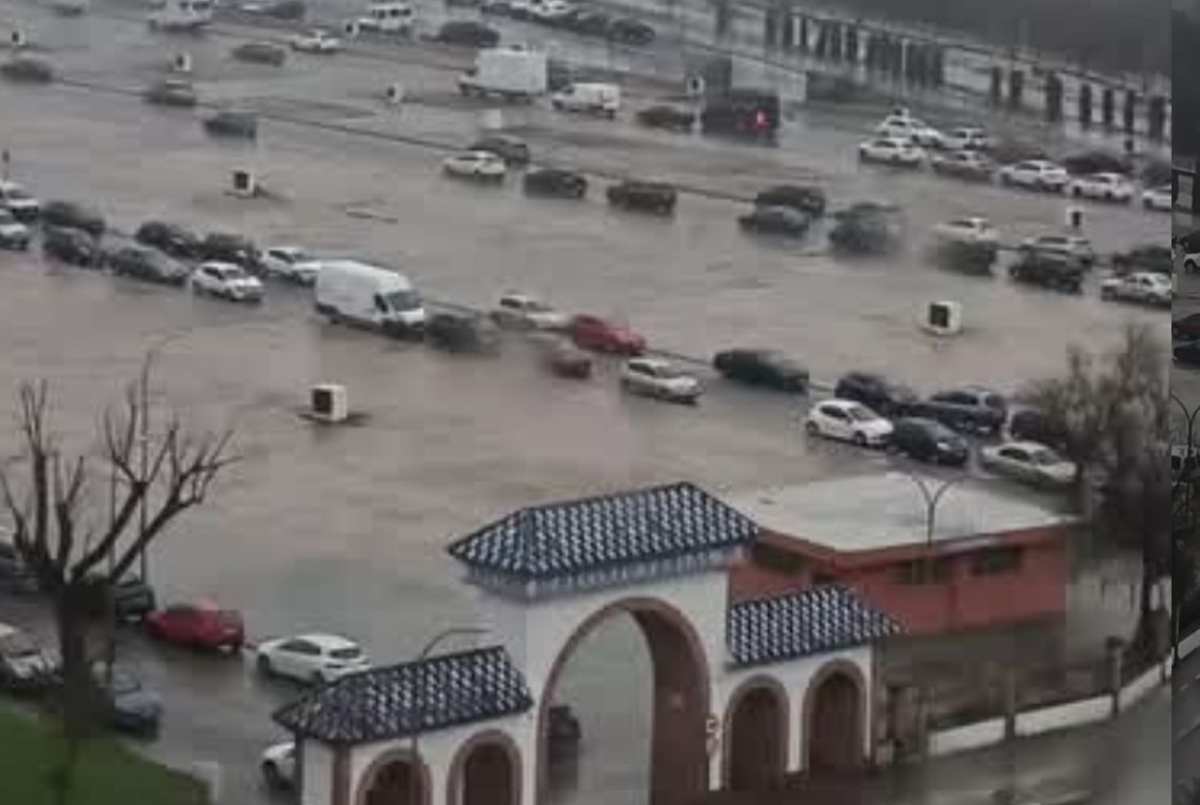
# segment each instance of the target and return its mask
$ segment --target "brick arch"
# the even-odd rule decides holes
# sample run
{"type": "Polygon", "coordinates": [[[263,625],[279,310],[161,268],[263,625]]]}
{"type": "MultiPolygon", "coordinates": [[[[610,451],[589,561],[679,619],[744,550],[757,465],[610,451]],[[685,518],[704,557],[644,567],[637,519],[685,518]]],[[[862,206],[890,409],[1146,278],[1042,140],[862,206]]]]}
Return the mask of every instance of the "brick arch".
{"type": "MultiPolygon", "coordinates": [[[[354,805],[367,805],[369,791],[379,772],[392,763],[401,762],[407,765],[410,770],[414,767],[412,750],[406,747],[388,750],[373,759],[357,781],[353,801],[354,805]]],[[[425,762],[417,756],[416,771],[420,784],[420,793],[418,805],[432,805],[432,781],[429,769],[425,762]]]]}
{"type": "MultiPolygon", "coordinates": [[[[446,805],[460,805],[465,795],[465,779],[467,762],[475,750],[486,747],[498,747],[503,750],[509,763],[510,785],[510,805],[521,805],[523,790],[523,771],[520,751],[512,736],[502,730],[490,729],[474,734],[457,749],[448,768],[446,805]]],[[[490,801],[502,801],[494,798],[490,801]]]]}
{"type": "Polygon", "coordinates": [[[843,659],[836,659],[823,664],[810,680],[804,695],[801,714],[802,735],[801,746],[802,752],[801,761],[806,772],[813,773],[814,732],[819,725],[814,723],[817,713],[818,700],[826,683],[841,677],[847,680],[853,687],[855,695],[853,718],[846,722],[852,726],[853,756],[845,759],[850,768],[860,767],[866,758],[863,748],[867,726],[866,722],[868,690],[864,674],[856,663],[843,659]]]}
{"type": "Polygon", "coordinates": [[[652,597],[630,597],[613,602],[595,611],[580,623],[558,650],[539,695],[536,739],[537,775],[537,802],[545,801],[548,778],[548,713],[561,671],[580,643],[602,623],[620,614],[631,615],[645,638],[653,667],[654,697],[651,732],[650,805],[671,805],[707,793],[709,763],[706,746],[705,727],[711,701],[710,668],[703,644],[694,626],[682,612],[668,602],[652,597]]]}
{"type": "Polygon", "coordinates": [[[757,674],[743,681],[729,698],[722,724],[722,788],[732,789],[736,747],[734,724],[739,708],[751,694],[766,693],[774,697],[777,716],[776,735],[766,737],[774,742],[772,752],[776,753],[774,776],[780,784],[786,775],[790,732],[789,725],[791,709],[786,688],[774,677],[764,674],[757,674]]]}

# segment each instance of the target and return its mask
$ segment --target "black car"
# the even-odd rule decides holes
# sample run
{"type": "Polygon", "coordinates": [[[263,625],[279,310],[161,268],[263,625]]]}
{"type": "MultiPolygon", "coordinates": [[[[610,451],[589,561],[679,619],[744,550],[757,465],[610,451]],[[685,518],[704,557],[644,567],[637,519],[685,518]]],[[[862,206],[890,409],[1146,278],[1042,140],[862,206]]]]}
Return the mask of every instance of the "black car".
{"type": "Polygon", "coordinates": [[[773,91],[751,88],[732,88],[725,93],[709,98],[700,116],[701,128],[705,133],[757,137],[773,137],[781,122],[781,105],[779,95],[773,91]]]}
{"type": "Polygon", "coordinates": [[[756,206],[748,213],[738,217],[738,222],[742,229],[751,231],[798,236],[804,235],[809,228],[810,220],[807,215],[791,207],[779,206],[756,206]]]}
{"type": "Polygon", "coordinates": [[[1200,339],[1200,313],[1193,313],[1172,321],[1172,335],[1174,340],[1195,340],[1200,339]]]}
{"type": "Polygon", "coordinates": [[[968,461],[970,453],[969,445],[962,437],[936,420],[918,417],[906,417],[894,421],[889,446],[891,450],[902,453],[918,461],[955,466],[961,466],[968,461]]]}
{"type": "Polygon", "coordinates": [[[139,246],[119,246],[104,253],[104,264],[115,274],[154,283],[181,286],[185,283],[190,273],[189,269],[180,263],[153,249],[139,246]]]}
{"type": "Polygon", "coordinates": [[[543,168],[531,171],[525,175],[523,183],[524,191],[531,195],[541,195],[577,199],[582,199],[587,193],[587,181],[585,177],[579,174],[568,170],[549,168],[543,168]]]}
{"type": "Polygon", "coordinates": [[[834,394],[835,398],[853,400],[859,402],[884,416],[892,417],[904,415],[917,398],[914,392],[907,387],[893,382],[881,375],[867,372],[850,372],[839,379],[835,387],[834,394]]]}
{"type": "Polygon", "coordinates": [[[203,125],[207,133],[213,136],[224,137],[236,137],[250,139],[257,139],[257,115],[251,112],[243,111],[223,111],[204,120],[203,125]]]}
{"type": "Polygon", "coordinates": [[[272,42],[250,42],[237,46],[232,50],[231,55],[237,60],[251,63],[266,64],[274,66],[282,66],[288,57],[286,49],[272,42]]]}
{"type": "Polygon", "coordinates": [[[180,226],[162,221],[149,221],[141,225],[135,235],[135,240],[143,244],[154,247],[173,257],[187,259],[196,257],[200,250],[200,240],[196,235],[180,226]]]}
{"type": "Polygon", "coordinates": [[[500,33],[489,26],[471,20],[456,20],[444,23],[432,39],[443,44],[460,45],[481,48],[493,48],[500,42],[500,33]]]}
{"type": "Polygon", "coordinates": [[[653,43],[656,38],[656,33],[655,29],[639,20],[631,18],[617,18],[610,23],[606,34],[611,40],[625,44],[644,46],[653,43]]]}
{"type": "Polygon", "coordinates": [[[1126,160],[1116,155],[1103,151],[1087,151],[1070,155],[1063,159],[1061,164],[1071,175],[1086,175],[1100,173],[1109,173],[1128,174],[1130,166],[1126,160]]]}
{"type": "Polygon", "coordinates": [[[253,242],[240,235],[216,232],[208,234],[200,244],[198,257],[204,260],[234,263],[251,272],[257,272],[260,266],[260,252],[253,242]]]}
{"type": "Polygon", "coordinates": [[[497,155],[509,165],[526,165],[530,160],[531,156],[529,147],[525,142],[514,137],[495,135],[482,138],[468,147],[467,151],[487,151],[497,155]]]}
{"type": "Polygon", "coordinates": [[[756,206],[781,206],[796,209],[815,219],[825,214],[827,204],[826,194],[819,188],[811,186],[795,185],[779,185],[767,189],[758,193],[754,200],[756,206]]]}
{"type": "Polygon", "coordinates": [[[601,12],[578,8],[571,11],[560,20],[559,25],[566,29],[582,35],[602,37],[607,36],[612,23],[611,15],[601,12]]]}
{"type": "Polygon", "coordinates": [[[1056,252],[1045,252],[1034,249],[1024,249],[1017,261],[1009,267],[1010,277],[1016,281],[1034,284],[1071,293],[1080,293],[1086,268],[1081,261],[1056,252]]]}
{"type": "Polygon", "coordinates": [[[627,180],[607,188],[606,195],[610,205],[628,209],[647,211],[667,215],[673,213],[676,204],[677,194],[675,188],[668,183],[627,180]]]}
{"type": "Polygon", "coordinates": [[[695,121],[696,116],[692,111],[663,104],[658,104],[638,111],[635,116],[636,120],[644,126],[679,131],[690,131],[695,121]]]}
{"type": "Polygon", "coordinates": [[[175,79],[169,79],[156,83],[147,89],[143,97],[149,103],[160,105],[187,108],[196,106],[198,102],[197,94],[192,84],[187,81],[175,79]]]}
{"type": "Polygon", "coordinates": [[[46,227],[43,232],[42,246],[44,253],[66,263],[88,267],[96,267],[99,261],[100,249],[96,240],[84,230],[60,227],[46,227]]]}
{"type": "Polygon", "coordinates": [[[485,316],[448,313],[438,313],[431,318],[425,327],[425,336],[432,345],[452,352],[471,353],[493,353],[499,349],[499,331],[495,324],[485,316]]]}
{"type": "Polygon", "coordinates": [[[914,402],[909,407],[909,414],[934,419],[955,430],[995,435],[999,433],[1007,418],[1007,402],[1003,396],[992,390],[973,386],[939,392],[924,400],[914,402]]]}
{"type": "Polygon", "coordinates": [[[1022,408],[1013,412],[1008,423],[1008,437],[1014,441],[1031,441],[1057,448],[1064,443],[1064,435],[1061,431],[1056,429],[1042,412],[1035,408],[1022,408]]]}
{"type": "Polygon", "coordinates": [[[1171,249],[1167,246],[1155,244],[1146,244],[1134,248],[1128,251],[1114,254],[1111,259],[1112,267],[1119,273],[1126,273],[1138,271],[1146,271],[1170,275],[1173,271],[1173,255],[1171,249]]]}
{"type": "Polygon", "coordinates": [[[857,255],[880,255],[889,252],[898,245],[902,231],[898,211],[894,208],[883,205],[864,203],[835,214],[836,223],[829,234],[830,241],[836,252],[857,255]]]}
{"type": "Polygon", "coordinates": [[[1176,361],[1186,365],[1195,367],[1200,366],[1200,340],[1181,341],[1176,341],[1173,345],[1173,356],[1176,361]]]}
{"type": "Polygon", "coordinates": [[[102,215],[96,211],[83,205],[72,202],[60,201],[51,201],[42,208],[42,219],[46,225],[82,230],[98,238],[104,234],[106,227],[106,222],[102,215]]]}
{"type": "Polygon", "coordinates": [[[758,349],[733,349],[718,353],[714,356],[713,365],[724,377],[751,385],[759,385],[788,392],[803,393],[807,391],[810,377],[807,369],[777,351],[758,349]]]}
{"type": "Polygon", "coordinates": [[[23,56],[18,56],[0,64],[0,74],[9,80],[28,83],[51,83],[55,77],[55,71],[52,65],[44,60],[36,58],[23,56]]]}

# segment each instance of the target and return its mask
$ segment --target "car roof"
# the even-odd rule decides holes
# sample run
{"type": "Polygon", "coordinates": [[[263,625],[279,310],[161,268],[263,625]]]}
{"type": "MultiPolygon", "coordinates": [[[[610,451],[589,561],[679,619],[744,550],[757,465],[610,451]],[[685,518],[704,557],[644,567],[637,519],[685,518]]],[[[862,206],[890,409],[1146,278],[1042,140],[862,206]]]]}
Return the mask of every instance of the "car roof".
{"type": "Polygon", "coordinates": [[[633,358],[628,361],[629,365],[640,365],[652,368],[669,368],[673,366],[670,361],[664,359],[654,358],[633,358]]]}
{"type": "Polygon", "coordinates": [[[305,633],[287,639],[305,640],[325,649],[352,648],[357,648],[360,646],[355,642],[342,636],[325,633],[305,633]]]}
{"type": "Polygon", "coordinates": [[[846,410],[852,408],[867,408],[861,403],[854,400],[835,398],[822,401],[817,406],[825,406],[837,408],[842,410],[846,410]]]}
{"type": "Polygon", "coordinates": [[[1042,443],[1030,440],[1008,441],[994,447],[996,450],[1012,447],[1023,449],[1030,451],[1041,450],[1052,450],[1050,447],[1042,443]]]}

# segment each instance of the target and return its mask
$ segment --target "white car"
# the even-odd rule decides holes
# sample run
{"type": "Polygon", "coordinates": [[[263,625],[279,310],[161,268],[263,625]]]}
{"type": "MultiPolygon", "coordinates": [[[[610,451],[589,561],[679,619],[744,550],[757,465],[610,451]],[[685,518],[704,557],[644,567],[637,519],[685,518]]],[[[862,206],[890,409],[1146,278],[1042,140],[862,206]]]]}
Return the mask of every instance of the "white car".
{"type": "Polygon", "coordinates": [[[863,447],[876,447],[886,445],[894,431],[892,423],[861,403],[851,400],[833,399],[818,403],[811,408],[805,421],[805,431],[810,435],[852,442],[863,447]]]}
{"type": "Polygon", "coordinates": [[[191,276],[191,284],[194,292],[221,297],[231,301],[258,302],[262,300],[263,294],[262,283],[239,266],[231,263],[215,262],[207,262],[201,264],[191,276]]]}
{"type": "Polygon", "coordinates": [[[929,147],[943,147],[945,138],[941,132],[927,125],[921,120],[903,115],[891,115],[882,122],[876,129],[876,135],[889,138],[909,139],[917,145],[929,147]]]}
{"type": "Polygon", "coordinates": [[[563,330],[569,325],[570,317],[533,296],[519,293],[505,293],[490,314],[495,323],[502,327],[516,329],[547,330],[563,330]]]}
{"type": "Polygon", "coordinates": [[[446,174],[458,177],[470,178],[487,181],[501,182],[507,173],[506,163],[500,156],[488,151],[469,151],[449,157],[443,161],[443,170],[446,174]]]}
{"type": "Polygon", "coordinates": [[[1173,291],[1171,281],[1166,275],[1148,272],[1138,272],[1121,277],[1112,277],[1102,281],[1100,289],[1101,299],[1138,302],[1151,305],[1168,306],[1172,303],[1173,291]]]}
{"type": "Polygon", "coordinates": [[[1075,197],[1083,197],[1101,200],[1126,203],[1132,200],[1134,192],[1134,188],[1127,178],[1118,173],[1098,173],[1079,177],[1072,180],[1068,186],[1070,194],[1075,197]]]}
{"type": "Polygon", "coordinates": [[[10,210],[0,207],[0,248],[24,251],[28,248],[31,237],[31,233],[28,227],[19,221],[10,210]]]}
{"type": "Polygon", "coordinates": [[[0,181],[0,208],[7,208],[18,221],[28,221],[37,218],[40,212],[40,202],[15,181],[0,181]]]}
{"type": "Polygon", "coordinates": [[[999,172],[999,177],[1002,184],[1059,193],[1063,191],[1069,180],[1068,172],[1057,164],[1044,160],[1029,160],[1003,166],[999,172]]]}
{"type": "Polygon", "coordinates": [[[534,20],[545,23],[552,23],[565,17],[573,10],[573,6],[563,0],[542,0],[532,4],[530,12],[534,20]]]}
{"type": "Polygon", "coordinates": [[[1166,211],[1168,212],[1172,211],[1174,206],[1172,196],[1171,187],[1169,184],[1147,189],[1143,192],[1141,196],[1142,203],[1144,208],[1150,210],[1166,211]]]}
{"type": "Polygon", "coordinates": [[[260,767],[264,780],[269,788],[276,791],[295,789],[296,758],[294,741],[286,741],[271,745],[263,752],[260,758],[260,767]]]}
{"type": "Polygon", "coordinates": [[[999,240],[997,231],[987,218],[975,216],[950,220],[939,224],[934,227],[934,234],[939,240],[956,243],[989,244],[995,244],[999,240]]]}
{"type": "Polygon", "coordinates": [[[913,167],[919,166],[924,158],[924,152],[909,140],[899,137],[881,137],[862,143],[859,147],[859,156],[861,160],[913,167]]]}
{"type": "Polygon", "coordinates": [[[324,29],[313,29],[296,35],[291,38],[290,43],[293,50],[304,52],[323,54],[335,53],[342,48],[342,40],[324,29]]]}
{"type": "Polygon", "coordinates": [[[983,129],[974,127],[959,127],[952,130],[945,135],[941,145],[948,150],[959,151],[966,150],[977,151],[986,150],[991,147],[992,141],[983,129]]]}
{"type": "Polygon", "coordinates": [[[629,392],[676,402],[695,403],[703,392],[703,387],[697,378],[680,370],[668,361],[650,358],[635,358],[626,362],[621,371],[621,387],[629,392]]]}
{"type": "Polygon", "coordinates": [[[346,638],[330,634],[312,633],[292,637],[267,640],[260,644],[257,651],[257,668],[262,674],[286,676],[302,681],[319,684],[333,681],[345,675],[371,669],[370,660],[357,643],[346,638]]]}
{"type": "Polygon", "coordinates": [[[1045,234],[1023,240],[1020,247],[1022,251],[1060,256],[1077,260],[1085,267],[1091,267],[1096,262],[1096,255],[1093,247],[1089,239],[1084,237],[1075,235],[1045,234]]]}
{"type": "Polygon", "coordinates": [[[264,250],[262,257],[263,271],[269,276],[276,277],[309,286],[314,285],[323,263],[314,259],[302,247],[290,246],[275,246],[264,250]]]}
{"type": "Polygon", "coordinates": [[[982,447],[979,452],[981,465],[993,472],[1009,476],[1023,482],[1039,486],[1063,487],[1068,485],[1075,479],[1076,465],[1061,457],[1050,448],[1038,442],[1018,441],[982,447]]]}

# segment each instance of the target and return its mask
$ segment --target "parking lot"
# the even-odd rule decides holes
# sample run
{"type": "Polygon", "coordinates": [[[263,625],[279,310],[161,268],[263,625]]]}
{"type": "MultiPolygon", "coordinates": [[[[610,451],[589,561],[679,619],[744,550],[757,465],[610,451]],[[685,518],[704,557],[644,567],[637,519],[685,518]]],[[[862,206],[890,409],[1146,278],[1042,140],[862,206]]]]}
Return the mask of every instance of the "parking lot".
{"type": "MultiPolygon", "coordinates": [[[[524,198],[513,176],[499,189],[452,182],[439,175],[442,152],[410,140],[466,145],[477,133],[480,110],[452,96],[452,73],[412,62],[390,68],[417,100],[395,109],[379,98],[391,75],[375,60],[345,54],[328,59],[293,55],[282,70],[233,64],[225,54],[246,30],[189,43],[202,97],[250,105],[288,120],[264,119],[256,148],[208,140],[192,111],[149,108],[134,94],[156,77],[178,46],[133,22],[98,17],[41,26],[50,56],[68,78],[96,85],[36,89],[0,83],[0,142],[12,152],[12,175],[43,197],[92,201],[125,231],[149,217],[247,233],[262,245],[296,242],[320,254],[358,256],[404,270],[429,297],[484,307],[509,288],[538,293],[568,311],[587,311],[628,321],[659,348],[702,358],[734,345],[782,347],[827,382],[850,369],[879,369],[924,391],[979,381],[1007,391],[1060,368],[1069,340],[1100,348],[1116,343],[1127,320],[1167,325],[1166,313],[1099,301],[1093,277],[1080,298],[934,268],[925,256],[930,226],[957,215],[986,214],[1011,241],[1061,225],[1065,199],[857,167],[853,149],[873,119],[801,112],[775,149],[639,130],[629,123],[564,117],[540,108],[509,110],[508,120],[541,160],[592,171],[592,191],[579,203],[524,198]],[[745,236],[734,223],[745,196],[784,179],[820,182],[837,206],[866,198],[903,203],[911,238],[895,259],[846,261],[828,255],[820,229],[795,242],[745,236]],[[660,177],[709,192],[682,195],[675,218],[663,220],[607,210],[598,174],[660,177]],[[962,302],[967,331],[953,339],[935,340],[916,327],[925,304],[942,298],[962,302]],[[240,201],[226,194],[232,169],[255,169],[271,197],[240,201]]],[[[405,658],[440,627],[470,620],[470,601],[441,549],[455,536],[532,503],[684,478],[717,492],[879,469],[887,459],[850,447],[806,442],[796,422],[804,403],[706,378],[709,390],[695,409],[621,395],[612,361],[584,385],[549,377],[515,341],[495,360],[460,357],[319,323],[304,289],[270,285],[262,307],[247,308],[42,262],[34,253],[0,253],[1,416],[10,416],[17,382],[49,378],[60,428],[88,446],[101,406],[115,402],[148,348],[158,346],[154,388],[200,426],[234,425],[242,458],[208,507],[179,522],[151,556],[151,576],[165,598],[210,596],[245,613],[251,638],[311,629],[345,632],[362,640],[380,662],[405,658]],[[343,382],[361,426],[321,429],[297,416],[312,382],[343,382]]],[[[275,734],[267,714],[294,690],[254,679],[249,664],[151,648],[130,634],[124,653],[168,699],[164,734],[150,751],[172,761],[221,760],[231,801],[246,801],[258,786],[253,758],[275,734]]],[[[642,664],[635,632],[619,624],[599,635],[561,691],[584,721],[586,763],[581,766],[577,802],[619,802],[642,788],[643,755],[629,750],[628,721],[644,709],[628,690],[642,664]]],[[[1086,204],[1085,230],[1101,253],[1164,239],[1170,217],[1131,208],[1086,204]]],[[[41,623],[36,607],[4,599],[0,611],[18,622],[41,623]]],[[[2,12],[34,18],[32,7],[3,3],[2,12]]]]}

